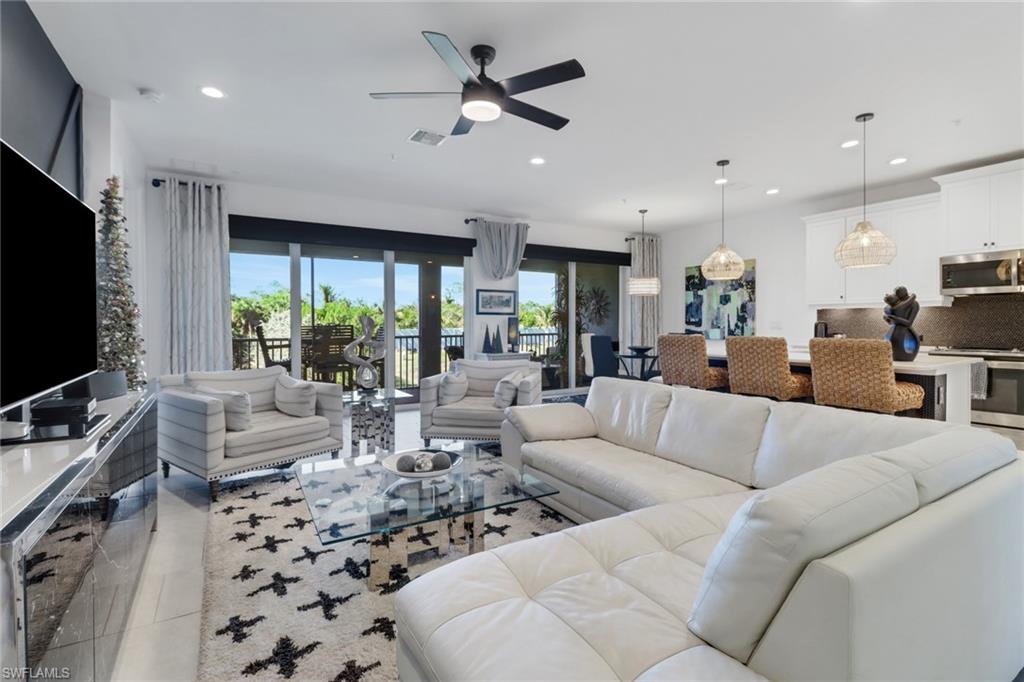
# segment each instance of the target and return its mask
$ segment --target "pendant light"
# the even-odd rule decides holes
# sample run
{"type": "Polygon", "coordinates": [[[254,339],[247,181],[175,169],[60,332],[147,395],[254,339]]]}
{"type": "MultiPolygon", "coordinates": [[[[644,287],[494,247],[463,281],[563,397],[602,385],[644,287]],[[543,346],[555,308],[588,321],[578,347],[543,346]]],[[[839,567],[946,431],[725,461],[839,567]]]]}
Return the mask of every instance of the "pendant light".
{"type": "Polygon", "coordinates": [[[701,271],[705,279],[715,281],[735,280],[743,275],[745,267],[743,258],[725,245],[725,187],[727,183],[725,176],[725,167],[731,163],[727,160],[721,160],[716,163],[721,168],[722,176],[716,183],[720,185],[722,193],[721,204],[721,242],[715,251],[710,254],[701,265],[701,271]]]}
{"type": "MultiPolygon", "coordinates": [[[[656,277],[630,276],[627,281],[627,291],[630,296],[655,296],[660,294],[661,285],[660,278],[656,277]]],[[[640,209],[639,212],[641,216],[642,224],[641,246],[644,242],[645,232],[645,216],[648,209],[640,209]]]]}
{"type": "Polygon", "coordinates": [[[843,268],[861,268],[881,266],[890,264],[896,256],[897,249],[893,240],[872,225],[866,216],[866,123],[874,118],[874,113],[862,113],[854,119],[863,125],[862,145],[862,194],[863,214],[862,219],[855,227],[834,249],[834,260],[843,268]]]}

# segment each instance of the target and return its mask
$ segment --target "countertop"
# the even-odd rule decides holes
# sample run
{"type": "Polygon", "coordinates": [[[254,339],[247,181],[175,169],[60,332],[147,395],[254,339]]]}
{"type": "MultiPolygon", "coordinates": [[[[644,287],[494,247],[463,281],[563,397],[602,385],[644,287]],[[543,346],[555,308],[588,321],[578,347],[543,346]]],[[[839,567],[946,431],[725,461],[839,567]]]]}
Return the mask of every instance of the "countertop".
{"type": "MultiPolygon", "coordinates": [[[[922,351],[915,360],[910,362],[898,361],[893,362],[894,371],[898,374],[931,375],[940,375],[947,374],[952,371],[964,371],[959,369],[972,364],[981,360],[981,358],[937,355],[928,355],[926,351],[922,351]]],[[[789,360],[792,365],[801,366],[810,366],[810,355],[807,346],[789,346],[789,360]]],[[[708,357],[712,359],[727,359],[725,340],[708,340],[707,345],[708,357]]]]}
{"type": "Polygon", "coordinates": [[[71,465],[80,460],[90,460],[97,455],[97,445],[102,435],[117,423],[143,396],[143,392],[130,392],[124,396],[98,402],[94,413],[110,415],[110,420],[88,438],[4,446],[0,453],[0,527],[4,526],[20,512],[37,496],[71,465]]]}

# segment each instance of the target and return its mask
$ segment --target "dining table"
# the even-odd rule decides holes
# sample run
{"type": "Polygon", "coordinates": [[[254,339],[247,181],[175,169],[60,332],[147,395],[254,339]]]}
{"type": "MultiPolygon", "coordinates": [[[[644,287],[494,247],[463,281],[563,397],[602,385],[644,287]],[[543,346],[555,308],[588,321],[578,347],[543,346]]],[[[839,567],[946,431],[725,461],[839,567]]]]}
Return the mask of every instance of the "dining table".
{"type": "Polygon", "coordinates": [[[617,357],[628,377],[643,380],[647,380],[656,365],[659,355],[652,353],[640,353],[632,351],[624,353],[616,353],[617,357]],[[634,373],[635,361],[639,361],[640,368],[639,373],[634,373]]]}

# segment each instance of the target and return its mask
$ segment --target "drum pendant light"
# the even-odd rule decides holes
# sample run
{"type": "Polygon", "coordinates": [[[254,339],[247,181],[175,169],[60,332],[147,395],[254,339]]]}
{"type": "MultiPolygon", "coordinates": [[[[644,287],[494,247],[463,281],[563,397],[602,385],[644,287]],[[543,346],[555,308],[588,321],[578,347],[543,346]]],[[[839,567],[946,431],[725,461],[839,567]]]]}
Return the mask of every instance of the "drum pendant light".
{"type": "Polygon", "coordinates": [[[866,123],[874,118],[873,113],[865,113],[857,116],[855,120],[863,125],[862,145],[862,194],[863,214],[862,219],[855,227],[834,249],[834,260],[843,268],[861,268],[881,266],[890,264],[896,256],[897,248],[893,240],[872,225],[866,216],[866,123]]]}
{"type": "MultiPolygon", "coordinates": [[[[636,277],[630,276],[627,281],[627,291],[630,296],[655,296],[660,294],[661,285],[660,278],[656,277],[636,277]]],[[[642,224],[642,231],[641,244],[643,244],[645,235],[645,216],[648,209],[640,209],[639,212],[641,216],[642,224]]]]}
{"type": "Polygon", "coordinates": [[[727,183],[725,176],[725,167],[731,163],[727,160],[721,160],[716,163],[721,169],[721,179],[715,183],[720,185],[722,193],[721,202],[721,243],[705,260],[701,266],[701,271],[705,279],[715,281],[735,280],[743,275],[745,267],[743,258],[725,245],[725,187],[727,183]]]}

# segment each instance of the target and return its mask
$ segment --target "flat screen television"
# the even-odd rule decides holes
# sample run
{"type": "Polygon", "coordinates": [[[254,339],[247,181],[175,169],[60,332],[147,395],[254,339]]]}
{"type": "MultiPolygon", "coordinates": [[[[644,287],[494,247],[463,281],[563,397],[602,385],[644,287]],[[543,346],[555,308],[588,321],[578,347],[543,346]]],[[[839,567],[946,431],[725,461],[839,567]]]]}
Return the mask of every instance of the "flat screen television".
{"type": "Polygon", "coordinates": [[[1,140],[2,152],[0,159],[0,412],[46,394],[97,370],[96,216],[88,206],[1,140]]]}

